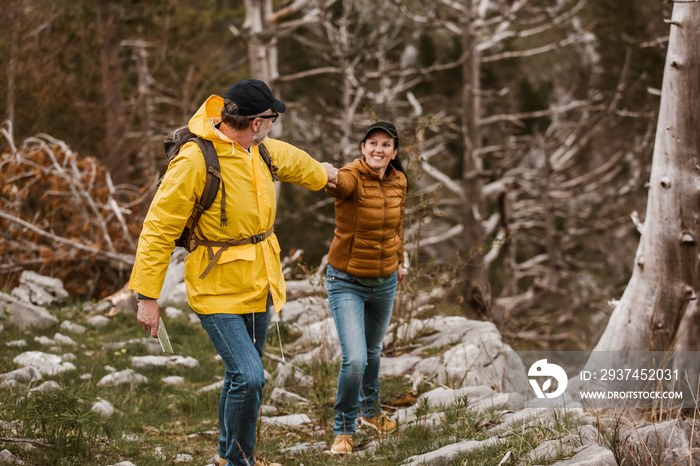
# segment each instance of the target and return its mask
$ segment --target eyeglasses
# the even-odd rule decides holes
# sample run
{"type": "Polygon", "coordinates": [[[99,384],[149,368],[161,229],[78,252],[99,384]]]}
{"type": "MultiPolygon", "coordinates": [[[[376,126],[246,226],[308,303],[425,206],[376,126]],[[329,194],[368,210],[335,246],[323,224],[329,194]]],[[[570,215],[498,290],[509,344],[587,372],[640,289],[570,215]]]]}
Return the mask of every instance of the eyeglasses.
{"type": "Polygon", "coordinates": [[[252,117],[249,118],[249,121],[252,121],[256,119],[257,118],[268,119],[272,119],[273,124],[279,116],[279,113],[272,111],[275,112],[271,115],[264,115],[260,116],[252,117]]]}

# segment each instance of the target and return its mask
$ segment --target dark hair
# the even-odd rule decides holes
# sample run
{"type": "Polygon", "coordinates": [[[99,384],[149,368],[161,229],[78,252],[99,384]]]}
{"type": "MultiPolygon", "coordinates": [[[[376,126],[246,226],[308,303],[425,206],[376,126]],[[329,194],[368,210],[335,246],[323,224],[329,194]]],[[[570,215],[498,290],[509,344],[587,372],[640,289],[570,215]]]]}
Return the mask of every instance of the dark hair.
{"type": "Polygon", "coordinates": [[[238,107],[236,103],[229,99],[224,99],[224,104],[221,111],[222,122],[232,129],[237,130],[243,130],[248,127],[251,118],[263,115],[267,112],[267,109],[258,115],[248,116],[242,116],[237,114],[238,110],[238,107]]]}

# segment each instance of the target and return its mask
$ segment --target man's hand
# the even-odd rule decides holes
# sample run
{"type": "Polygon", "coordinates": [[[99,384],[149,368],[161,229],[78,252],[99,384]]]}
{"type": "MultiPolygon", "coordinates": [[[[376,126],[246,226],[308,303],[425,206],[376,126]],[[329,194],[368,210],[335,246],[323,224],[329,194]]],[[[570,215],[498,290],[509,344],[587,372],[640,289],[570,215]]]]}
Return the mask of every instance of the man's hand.
{"type": "Polygon", "coordinates": [[[150,332],[153,338],[157,338],[160,311],[157,300],[153,299],[140,299],[138,302],[138,308],[137,319],[140,325],[145,329],[150,332]]]}
{"type": "Polygon", "coordinates": [[[335,188],[337,184],[338,178],[338,170],[329,163],[325,162],[321,164],[325,168],[327,175],[328,180],[326,186],[331,188],[335,188]]]}

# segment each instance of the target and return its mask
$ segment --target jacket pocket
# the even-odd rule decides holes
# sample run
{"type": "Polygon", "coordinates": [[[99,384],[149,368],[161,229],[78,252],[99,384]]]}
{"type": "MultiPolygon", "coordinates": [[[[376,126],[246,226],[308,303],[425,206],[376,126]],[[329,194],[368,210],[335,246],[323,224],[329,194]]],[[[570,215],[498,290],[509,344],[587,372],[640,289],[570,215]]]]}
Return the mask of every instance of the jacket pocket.
{"type": "Polygon", "coordinates": [[[256,252],[254,243],[249,245],[234,247],[230,247],[221,254],[217,261],[217,264],[223,264],[234,261],[238,260],[249,261],[254,261],[256,257],[256,252]]]}

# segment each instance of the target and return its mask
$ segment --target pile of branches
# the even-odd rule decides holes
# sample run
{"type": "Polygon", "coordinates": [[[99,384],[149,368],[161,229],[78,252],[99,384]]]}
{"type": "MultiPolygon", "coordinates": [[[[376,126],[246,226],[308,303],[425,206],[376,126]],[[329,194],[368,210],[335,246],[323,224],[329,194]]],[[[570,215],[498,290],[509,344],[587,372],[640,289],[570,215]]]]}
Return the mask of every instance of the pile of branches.
{"type": "Polygon", "coordinates": [[[29,138],[17,149],[7,128],[2,128],[1,132],[8,143],[0,158],[0,286],[7,289],[15,286],[21,271],[30,270],[63,280],[65,289],[74,297],[99,299],[122,287],[130,272],[143,219],[153,192],[153,187],[113,186],[109,172],[93,157],[80,157],[63,142],[46,135],[29,138]]]}

